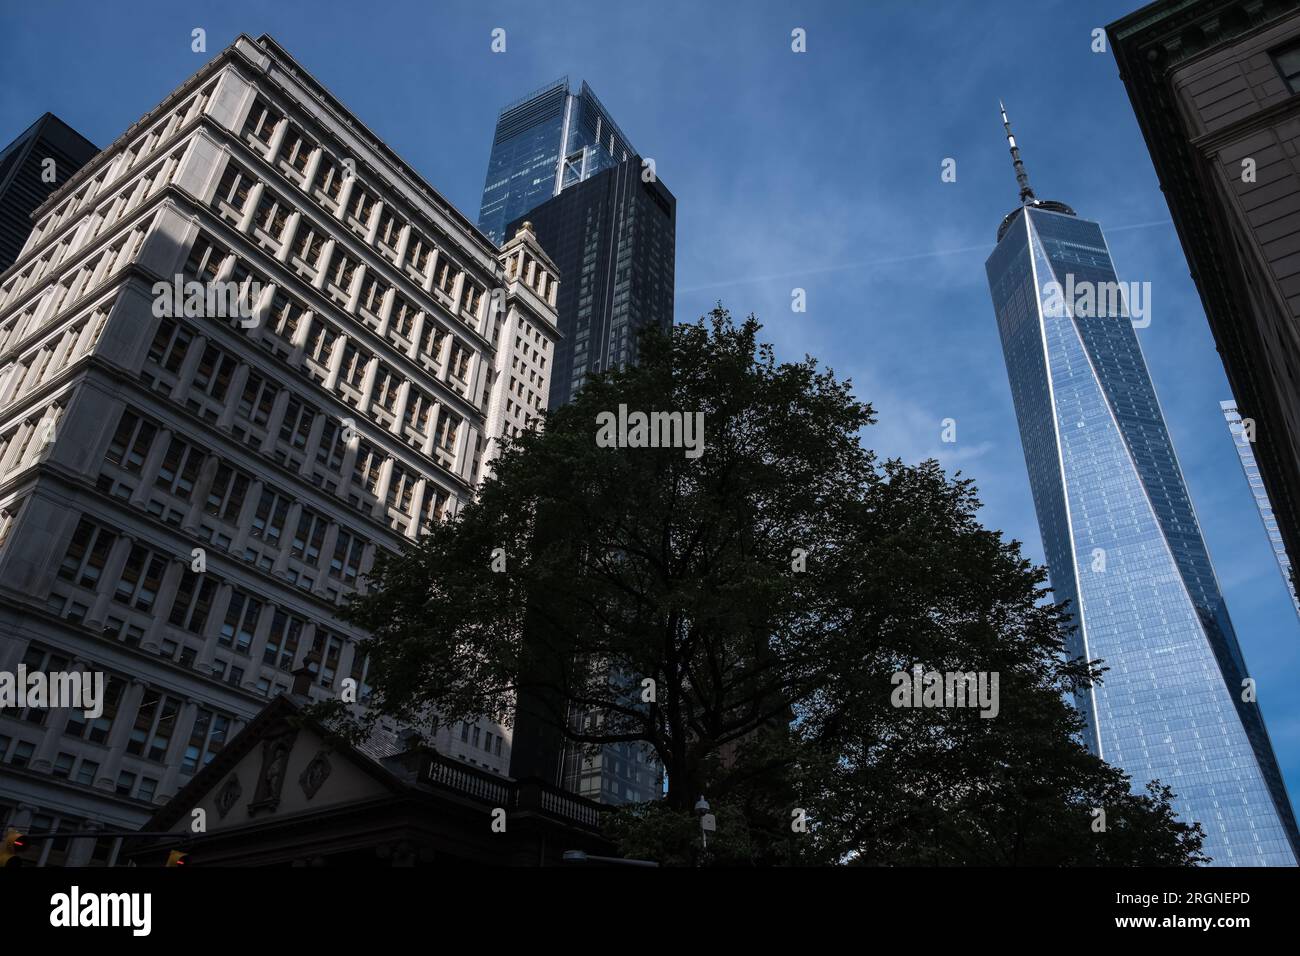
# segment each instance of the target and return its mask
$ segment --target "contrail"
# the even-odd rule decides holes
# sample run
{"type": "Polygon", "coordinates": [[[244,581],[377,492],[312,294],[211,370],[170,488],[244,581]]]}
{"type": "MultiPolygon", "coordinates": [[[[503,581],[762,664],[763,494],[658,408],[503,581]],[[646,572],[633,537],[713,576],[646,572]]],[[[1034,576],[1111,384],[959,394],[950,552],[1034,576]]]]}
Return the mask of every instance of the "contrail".
{"type": "MultiPolygon", "coordinates": [[[[987,243],[898,256],[884,257],[850,263],[813,267],[806,269],[739,278],[676,289],[679,295],[712,289],[765,282],[842,271],[857,270],[918,260],[989,251],[992,245],[987,243]]],[[[1104,232],[1108,234],[1118,232],[1162,226],[1172,226],[1172,220],[1167,219],[1106,228],[1104,232]]]]}

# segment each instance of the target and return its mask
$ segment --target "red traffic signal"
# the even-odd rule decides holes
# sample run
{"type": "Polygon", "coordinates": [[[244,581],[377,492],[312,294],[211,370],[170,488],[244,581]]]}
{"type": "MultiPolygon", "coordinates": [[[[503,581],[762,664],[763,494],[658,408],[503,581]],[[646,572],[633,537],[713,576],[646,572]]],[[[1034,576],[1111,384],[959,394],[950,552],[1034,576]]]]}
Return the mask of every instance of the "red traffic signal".
{"type": "Polygon", "coordinates": [[[24,834],[15,828],[10,828],[5,833],[3,839],[0,843],[0,867],[8,866],[15,861],[21,864],[22,860],[16,860],[18,854],[26,846],[24,834]]]}

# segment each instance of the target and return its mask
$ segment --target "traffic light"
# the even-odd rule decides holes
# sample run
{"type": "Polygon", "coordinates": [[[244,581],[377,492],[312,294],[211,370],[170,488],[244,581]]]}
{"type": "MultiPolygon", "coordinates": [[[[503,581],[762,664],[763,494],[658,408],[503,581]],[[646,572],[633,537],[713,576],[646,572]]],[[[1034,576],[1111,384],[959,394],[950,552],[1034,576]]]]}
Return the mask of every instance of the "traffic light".
{"type": "Polygon", "coordinates": [[[185,865],[188,854],[179,850],[170,851],[165,866],[170,867],[181,866],[185,865]]]}
{"type": "Polygon", "coordinates": [[[10,828],[5,832],[3,840],[0,844],[0,868],[12,865],[19,865],[23,862],[17,855],[25,848],[24,835],[18,829],[10,828]]]}

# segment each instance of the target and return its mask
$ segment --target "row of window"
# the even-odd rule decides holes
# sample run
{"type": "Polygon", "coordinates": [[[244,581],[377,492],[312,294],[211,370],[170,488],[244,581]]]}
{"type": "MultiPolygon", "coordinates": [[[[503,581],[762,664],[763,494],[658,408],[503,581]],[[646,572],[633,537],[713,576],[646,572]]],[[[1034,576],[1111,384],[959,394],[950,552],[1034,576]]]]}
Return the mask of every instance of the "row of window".
{"type": "MultiPolygon", "coordinates": [[[[55,811],[38,808],[19,825],[19,808],[17,804],[0,801],[0,831],[16,826],[26,832],[36,831],[49,833],[84,830],[86,822],[92,822],[98,826],[100,821],[87,821],[61,816],[55,811]]],[[[56,836],[36,843],[37,849],[31,851],[37,866],[62,866],[68,862],[72,839],[67,836],[56,836]]],[[[92,847],[89,866],[115,866],[123,837],[105,836],[97,839],[92,847]]],[[[0,735],[0,763],[4,763],[8,740],[0,735]]],[[[20,758],[8,760],[12,764],[19,764],[20,758]]]]}
{"type": "Polygon", "coordinates": [[[36,389],[53,378],[74,362],[92,352],[99,339],[111,307],[108,302],[81,320],[69,325],[60,336],[47,342],[26,358],[0,369],[0,407],[36,389]]]}
{"type": "MultiPolygon", "coordinates": [[[[241,532],[247,532],[247,548],[241,557],[265,570],[273,570],[284,548],[304,566],[291,572],[290,580],[305,590],[312,590],[316,580],[301,574],[305,570],[324,570],[343,586],[354,587],[367,539],[265,482],[254,504],[245,502],[257,479],[233,464],[177,434],[171,434],[152,478],[152,486],[166,495],[215,521],[202,522],[203,538],[229,551],[241,532]],[[322,550],[332,524],[336,527],[332,557],[327,568],[321,568],[322,550]],[[203,478],[204,464],[213,459],[209,481],[203,478]],[[288,524],[296,503],[299,511],[293,527],[288,524]]],[[[101,490],[128,499],[135,489],[118,478],[121,473],[137,476],[146,483],[145,462],[160,427],[127,407],[122,414],[104,459],[116,469],[101,476],[101,490]]],[[[147,504],[148,511],[177,526],[187,515],[180,510],[166,507],[170,503],[154,499],[147,504]]],[[[429,523],[440,518],[436,496],[430,496],[426,519],[429,523]]]]}
{"type": "MultiPolygon", "coordinates": [[[[428,480],[418,512],[412,507],[412,492],[421,476],[393,458],[386,485],[382,479],[389,456],[358,435],[349,419],[336,419],[277,382],[245,367],[244,381],[236,399],[234,384],[240,364],[235,356],[205,341],[199,350],[196,337],[189,327],[163,318],[148,355],[151,366],[141,373],[145,383],[183,402],[190,411],[212,424],[233,412],[239,420],[230,422],[232,436],[335,495],[341,491],[351,505],[369,514],[381,499],[394,514],[388,514],[388,524],[403,533],[441,519],[451,495],[428,480]],[[181,376],[192,351],[198,357],[190,369],[189,387],[177,396],[176,390],[185,384],[181,376]],[[353,453],[351,473],[344,479],[352,444],[353,453]]],[[[408,384],[404,404],[393,405],[393,414],[400,410],[408,443],[418,445],[449,471],[453,465],[462,418],[437,406],[425,392],[408,384]]],[[[202,462],[182,456],[180,448],[168,457],[181,471],[168,470],[168,476],[186,491],[187,474],[195,475],[202,462]]],[[[394,383],[382,365],[370,389],[377,396],[375,405],[390,401],[394,383]]],[[[142,458],[149,448],[146,440],[136,452],[142,458]]]]}
{"type": "MultiPolygon", "coordinates": [[[[107,746],[118,718],[131,722],[123,750],[127,754],[155,764],[164,764],[177,728],[177,722],[185,701],[146,684],[134,714],[124,704],[130,679],[110,673],[106,678],[102,712],[98,717],[89,718],[79,709],[69,709],[63,737],[107,746]]],[[[231,715],[199,706],[180,757],[180,770],[192,775],[209,762],[224,746],[234,719],[231,715]]],[[[67,672],[72,662],[61,652],[32,642],[21,660],[29,672],[67,672]]],[[[46,727],[51,710],[47,708],[27,707],[8,712],[11,717],[39,727],[46,727]]]]}
{"type": "MultiPolygon", "coordinates": [[[[36,248],[44,241],[73,222],[93,204],[102,199],[108,187],[118,182],[151,158],[159,147],[169,142],[179,129],[198,117],[206,108],[217,82],[213,81],[183,101],[144,130],[97,174],[43,217],[37,225],[27,243],[27,248],[36,248]]],[[[2,293],[0,293],[0,308],[4,307],[2,293]]]]}
{"type": "MultiPolygon", "coordinates": [[[[475,749],[480,747],[480,726],[462,723],[460,738],[463,743],[471,744],[475,749]]],[[[502,736],[489,731],[484,734],[482,746],[484,752],[497,756],[501,756],[502,736]]]]}
{"type": "MultiPolygon", "coordinates": [[[[251,333],[266,348],[291,363],[299,359],[309,377],[334,391],[340,399],[387,431],[400,435],[410,446],[422,450],[450,471],[454,468],[456,439],[463,419],[421,388],[323,317],[305,309],[291,295],[277,288],[271,295],[266,321],[251,333]]],[[[445,361],[449,379],[463,393],[466,389],[472,350],[433,323],[424,323],[422,313],[402,333],[417,332],[420,341],[403,339],[394,326],[388,335],[397,345],[436,363],[445,361]]],[[[218,422],[227,391],[239,363],[237,358],[206,342],[191,385],[203,394],[179,397],[192,411],[212,422],[218,422]]],[[[244,284],[262,281],[245,264],[209,237],[200,236],[186,266],[186,274],[202,282],[218,280],[244,284]]],[[[195,334],[189,327],[170,319],[162,320],[148,357],[174,376],[180,376],[195,334]]],[[[255,427],[267,424],[279,387],[252,371],[242,394],[240,411],[255,427]]],[[[176,378],[163,377],[160,389],[173,386],[176,378]]],[[[266,435],[254,430],[250,443],[260,442],[266,435]]]]}
{"type": "MultiPolygon", "coordinates": [[[[260,96],[250,111],[241,134],[247,143],[327,212],[347,225],[356,235],[421,286],[437,290],[451,308],[457,281],[462,284],[460,311],[477,321],[485,295],[485,288],[469,279],[465,269],[457,265],[446,249],[437,247],[409,216],[403,216],[356,175],[354,162],[341,160],[313,140],[276,107],[260,96]],[[283,134],[277,143],[276,133],[282,129],[283,134]]],[[[264,191],[254,218],[271,242],[277,243],[291,209],[279,198],[264,191]]],[[[233,206],[234,200],[246,201],[253,184],[251,175],[235,166],[224,177],[217,201],[233,206]]],[[[313,241],[305,240],[302,246],[310,256],[313,241]]]]}
{"type": "Polygon", "coordinates": [[[98,288],[124,268],[137,254],[150,225],[143,222],[129,233],[88,259],[63,282],[54,285],[42,296],[35,300],[24,310],[0,324],[0,350],[17,344],[53,320],[64,303],[74,303],[84,295],[98,288]]]}
{"type": "MultiPolygon", "coordinates": [[[[196,664],[208,639],[231,656],[214,656],[219,676],[237,686],[242,685],[247,666],[289,674],[301,659],[315,674],[315,683],[326,690],[333,688],[347,637],[321,626],[315,627],[310,647],[303,643],[310,621],[242,587],[231,585],[229,599],[219,621],[211,616],[224,580],[211,572],[196,573],[184,567],[167,612],[159,605],[165,576],[176,558],[138,542],[131,542],[121,571],[113,582],[102,580],[119,534],[84,517],[80,520],[57,573],[61,580],[99,594],[111,593],[110,609],[102,627],[103,636],[138,647],[151,620],[163,619],[173,628],[172,637],[163,641],[160,654],[188,668],[196,664]],[[254,641],[260,633],[266,637],[257,659],[252,659],[254,641]]],[[[56,593],[51,600],[60,604],[55,610],[77,623],[84,623],[88,605],[56,593]]],[[[335,550],[335,563],[343,563],[354,577],[361,557],[352,538],[335,550]]],[[[258,689],[265,694],[288,686],[259,671],[258,689]]]]}

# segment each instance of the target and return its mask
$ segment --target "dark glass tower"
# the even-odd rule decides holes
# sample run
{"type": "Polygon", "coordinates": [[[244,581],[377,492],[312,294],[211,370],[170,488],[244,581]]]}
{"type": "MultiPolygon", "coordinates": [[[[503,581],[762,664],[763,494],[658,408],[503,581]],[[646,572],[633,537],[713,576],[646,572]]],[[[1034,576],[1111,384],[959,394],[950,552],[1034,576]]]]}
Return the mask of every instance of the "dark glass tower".
{"type": "MultiPolygon", "coordinates": [[[[645,181],[641,159],[584,81],[575,95],[566,77],[505,108],[497,121],[478,225],[494,242],[513,234],[526,220],[559,271],[557,315],[560,337],[553,360],[548,408],[555,408],[571,400],[590,374],[635,363],[638,332],[648,326],[672,328],[676,205],[674,196],[657,180],[645,181]]],[[[595,755],[565,744],[547,718],[560,704],[521,694],[512,745],[511,774],[517,777],[537,776],[602,802],[621,803],[654,800],[662,795],[662,771],[649,748],[634,744],[605,745],[595,755]]],[[[568,716],[573,723],[597,719],[597,715],[582,713],[568,716]]]]}
{"type": "Polygon", "coordinates": [[[570,93],[567,75],[503,109],[499,115],[490,155],[478,223],[479,228],[499,245],[514,231],[507,232],[505,226],[568,187],[630,158],[636,153],[584,80],[578,93],[570,93]]]}
{"type": "Polygon", "coordinates": [[[0,152],[0,273],[15,262],[32,229],[31,213],[98,152],[98,148],[53,114],[46,113],[0,152]],[[48,168],[53,176],[44,175],[48,168]],[[52,167],[45,160],[53,160],[52,167]]]}
{"type": "MultiPolygon", "coordinates": [[[[575,183],[508,226],[511,235],[526,219],[561,274],[556,303],[560,336],[554,355],[548,408],[555,408],[570,401],[590,374],[636,362],[637,332],[648,325],[667,330],[672,327],[675,248],[675,198],[659,181],[644,182],[640,157],[633,157],[584,181],[575,183]]],[[[649,747],[627,743],[604,745],[596,755],[576,746],[562,747],[555,735],[535,740],[536,731],[522,715],[517,722],[516,747],[512,752],[512,774],[536,774],[549,779],[550,767],[558,765],[558,783],[586,797],[610,803],[643,802],[662,796],[662,770],[649,747]]],[[[582,723],[595,715],[572,714],[570,719],[582,723]]]]}
{"type": "Polygon", "coordinates": [[[675,198],[659,181],[643,181],[642,161],[636,156],[566,189],[508,226],[511,235],[525,219],[531,222],[539,243],[553,259],[561,275],[556,307],[560,334],[551,374],[549,408],[555,408],[571,400],[591,373],[636,363],[637,332],[650,325],[668,331],[673,321],[675,249],[675,198]]]}
{"type": "Polygon", "coordinates": [[[1217,865],[1296,865],[1300,837],[1258,705],[1242,690],[1247,671],[1126,305],[1122,300],[1115,311],[1086,308],[1078,297],[1059,306],[1059,287],[1100,291],[1118,282],[1101,228],[1061,203],[1037,199],[1033,193],[1003,111],[1022,203],[1003,220],[986,267],[1055,599],[1068,600],[1076,622],[1070,653],[1105,661],[1105,680],[1078,702],[1088,721],[1087,743],[1095,752],[1130,775],[1136,789],[1157,778],[1174,789],[1179,816],[1200,822],[1206,832],[1205,851],[1217,865]]]}

